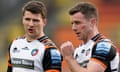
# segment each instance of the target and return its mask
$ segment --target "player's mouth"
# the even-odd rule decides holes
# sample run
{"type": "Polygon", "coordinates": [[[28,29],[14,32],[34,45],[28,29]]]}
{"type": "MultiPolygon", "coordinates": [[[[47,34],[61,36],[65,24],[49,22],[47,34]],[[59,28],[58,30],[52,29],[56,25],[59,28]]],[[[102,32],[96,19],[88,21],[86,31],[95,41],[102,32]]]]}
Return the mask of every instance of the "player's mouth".
{"type": "Polygon", "coordinates": [[[29,33],[33,33],[34,31],[35,30],[31,28],[29,29],[28,30],[29,33]]]}
{"type": "Polygon", "coordinates": [[[78,38],[80,36],[80,32],[78,32],[74,33],[77,35],[78,38]]]}

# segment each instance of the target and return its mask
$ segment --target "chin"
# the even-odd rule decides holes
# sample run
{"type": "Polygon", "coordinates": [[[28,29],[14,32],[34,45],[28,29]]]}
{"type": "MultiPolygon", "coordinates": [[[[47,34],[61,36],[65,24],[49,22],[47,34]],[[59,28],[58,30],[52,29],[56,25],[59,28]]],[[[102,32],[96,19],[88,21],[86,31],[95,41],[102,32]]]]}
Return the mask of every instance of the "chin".
{"type": "Polygon", "coordinates": [[[79,39],[77,40],[81,40],[83,39],[79,39]]]}
{"type": "Polygon", "coordinates": [[[78,40],[82,40],[79,36],[78,39],[78,40]]]}
{"type": "Polygon", "coordinates": [[[30,34],[27,35],[30,37],[34,37],[36,35],[30,34]]]}

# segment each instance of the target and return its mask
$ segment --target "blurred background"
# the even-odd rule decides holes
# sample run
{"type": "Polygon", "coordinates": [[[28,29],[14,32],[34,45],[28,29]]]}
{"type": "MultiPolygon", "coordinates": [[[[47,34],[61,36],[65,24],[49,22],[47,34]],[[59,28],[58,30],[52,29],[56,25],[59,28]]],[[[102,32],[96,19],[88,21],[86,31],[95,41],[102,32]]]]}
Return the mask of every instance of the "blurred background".
{"type": "MultiPolygon", "coordinates": [[[[45,31],[46,35],[48,35],[56,44],[59,47],[61,43],[67,40],[68,40],[72,41],[76,48],[78,46],[80,42],[77,39],[75,35],[71,29],[71,25],[69,20],[68,10],[76,3],[82,1],[88,1],[93,3],[94,4],[95,4],[99,11],[99,31],[105,35],[113,41],[118,48],[120,47],[120,0],[40,0],[44,2],[47,7],[48,12],[47,14],[48,22],[46,28],[45,26],[45,31]]],[[[7,55],[8,47],[11,41],[17,37],[23,35],[24,33],[23,27],[21,22],[22,18],[22,14],[21,9],[24,4],[31,0],[0,0],[0,72],[6,72],[7,66],[7,55]]],[[[64,61],[63,63],[63,68],[62,72],[70,72],[68,68],[67,69],[67,65],[64,61]]]]}

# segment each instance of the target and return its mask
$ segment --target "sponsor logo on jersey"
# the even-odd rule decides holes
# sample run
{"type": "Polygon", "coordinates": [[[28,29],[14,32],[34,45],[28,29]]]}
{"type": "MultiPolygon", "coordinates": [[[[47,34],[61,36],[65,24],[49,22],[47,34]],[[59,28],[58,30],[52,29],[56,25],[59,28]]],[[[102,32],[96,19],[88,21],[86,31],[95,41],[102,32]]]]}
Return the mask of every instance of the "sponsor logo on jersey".
{"type": "Polygon", "coordinates": [[[79,63],[80,65],[81,66],[85,68],[86,68],[88,63],[89,63],[89,60],[84,60],[83,62],[79,63]]]}
{"type": "Polygon", "coordinates": [[[25,50],[29,50],[29,48],[27,47],[25,47],[21,49],[25,50]]]}
{"type": "Polygon", "coordinates": [[[31,52],[32,57],[33,56],[36,56],[37,55],[39,50],[37,49],[33,49],[31,52]]]}
{"type": "Polygon", "coordinates": [[[13,53],[17,53],[21,51],[20,50],[19,51],[17,47],[16,47],[14,48],[13,49],[13,53]]]}
{"type": "Polygon", "coordinates": [[[51,59],[53,65],[56,65],[61,63],[61,56],[58,50],[54,49],[51,49],[51,57],[52,61],[51,59]]]}
{"type": "Polygon", "coordinates": [[[80,52],[83,53],[85,52],[85,49],[84,49],[80,52]]]}
{"type": "Polygon", "coordinates": [[[101,42],[97,44],[96,50],[95,54],[100,55],[106,57],[109,55],[110,47],[111,49],[111,44],[106,42],[101,42]]]}
{"type": "Polygon", "coordinates": [[[90,49],[89,49],[87,50],[86,51],[86,56],[90,54],[90,49]]]}
{"type": "Polygon", "coordinates": [[[75,56],[75,60],[76,59],[79,57],[77,53],[75,56]]]}
{"type": "Polygon", "coordinates": [[[22,59],[16,58],[12,58],[11,61],[13,65],[13,67],[18,67],[30,69],[34,69],[34,61],[32,60],[22,59]]]}

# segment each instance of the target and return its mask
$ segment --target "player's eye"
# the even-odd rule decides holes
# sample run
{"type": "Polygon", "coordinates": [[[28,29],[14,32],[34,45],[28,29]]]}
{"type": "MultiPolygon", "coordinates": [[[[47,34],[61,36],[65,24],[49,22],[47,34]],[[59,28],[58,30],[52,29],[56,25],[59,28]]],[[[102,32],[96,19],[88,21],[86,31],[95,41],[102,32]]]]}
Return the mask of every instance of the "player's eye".
{"type": "Polygon", "coordinates": [[[39,22],[41,21],[37,19],[33,19],[33,22],[39,22]]]}
{"type": "Polygon", "coordinates": [[[71,22],[71,24],[76,24],[77,25],[81,23],[80,21],[73,21],[75,22],[71,22]]]}
{"type": "Polygon", "coordinates": [[[32,19],[29,18],[25,18],[25,20],[30,21],[32,19]]]}
{"type": "Polygon", "coordinates": [[[75,24],[80,24],[82,22],[78,21],[74,21],[75,24]]]}

